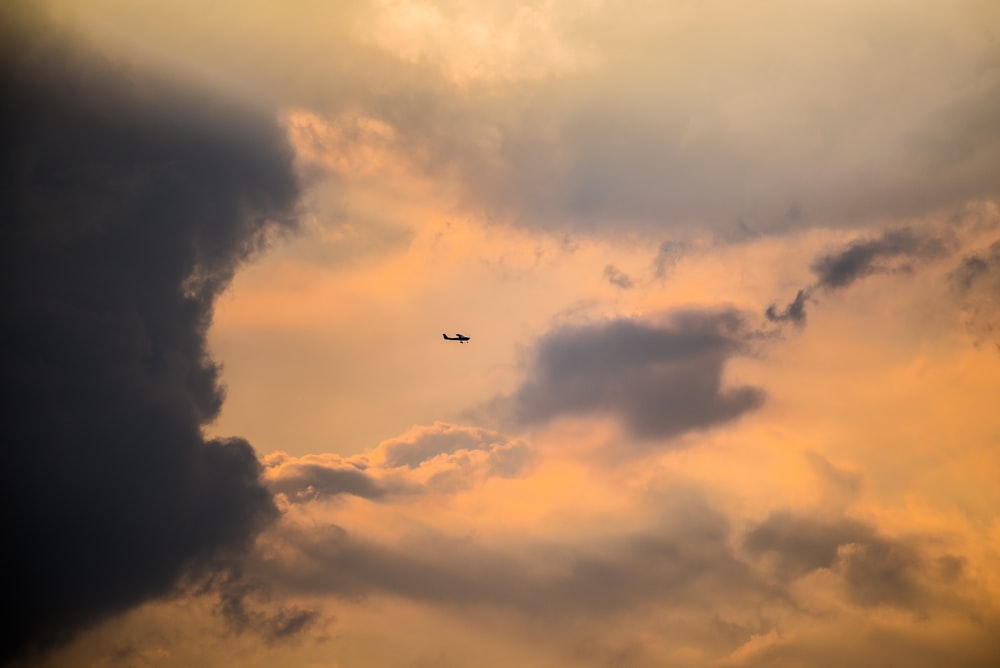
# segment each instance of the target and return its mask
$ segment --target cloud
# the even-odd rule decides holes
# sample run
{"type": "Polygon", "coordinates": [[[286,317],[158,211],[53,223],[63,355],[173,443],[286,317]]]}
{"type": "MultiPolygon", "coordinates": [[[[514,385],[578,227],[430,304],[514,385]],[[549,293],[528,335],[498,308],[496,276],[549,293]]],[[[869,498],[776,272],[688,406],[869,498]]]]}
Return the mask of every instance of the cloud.
{"type": "Polygon", "coordinates": [[[416,425],[403,435],[384,441],[368,453],[349,457],[332,454],[309,455],[294,457],[282,452],[264,456],[265,475],[270,489],[283,495],[289,502],[303,502],[347,494],[371,500],[386,501],[398,496],[434,492],[449,492],[465,488],[488,477],[513,478],[523,474],[533,459],[533,453],[523,441],[509,439],[497,432],[486,429],[438,422],[431,425],[416,425]]]}
{"type": "Polygon", "coordinates": [[[463,450],[479,450],[488,451],[507,441],[502,435],[487,429],[454,425],[440,422],[430,426],[417,426],[401,436],[384,441],[377,446],[369,457],[387,467],[405,467],[413,469],[440,455],[450,455],[463,450]]]}
{"type": "Polygon", "coordinates": [[[945,236],[928,229],[916,229],[912,227],[901,227],[887,230],[877,236],[854,240],[838,251],[821,255],[813,260],[810,268],[817,279],[813,284],[798,291],[794,300],[779,311],[775,303],[766,308],[765,315],[771,322],[790,322],[800,326],[805,323],[806,317],[805,305],[818,290],[830,291],[843,289],[868,276],[881,274],[912,271],[916,265],[942,257],[948,253],[950,244],[945,236]]]}
{"type": "MultiPolygon", "coordinates": [[[[696,491],[675,488],[648,498],[661,514],[642,525],[625,528],[605,526],[592,533],[498,542],[483,534],[459,534],[423,525],[389,539],[368,538],[364,529],[284,523],[273,530],[268,539],[283,547],[252,563],[251,570],[285,596],[328,595],[352,601],[400,599],[438,613],[451,611],[462,619],[488,618],[502,630],[511,619],[546,628],[549,640],[579,642],[591,623],[603,631],[590,639],[602,647],[635,640],[640,654],[663,658],[662,649],[641,642],[654,627],[671,638],[683,637],[701,651],[700,661],[681,665],[710,665],[713,656],[724,665],[768,665],[773,652],[821,656],[823,643],[857,626],[875,630],[887,618],[901,648],[919,645],[929,629],[965,628],[971,650],[978,655],[991,642],[983,624],[968,621],[972,609],[990,618],[990,605],[983,608],[961,558],[949,554],[943,537],[892,537],[874,525],[842,515],[822,516],[779,510],[743,533],[696,491]]],[[[964,641],[944,636],[936,641],[944,648],[964,641]]],[[[852,643],[851,652],[871,651],[871,644],[852,643]]]]}
{"type": "Polygon", "coordinates": [[[613,265],[609,264],[604,268],[604,275],[609,283],[622,289],[629,289],[634,286],[631,279],[629,276],[613,265]]]}
{"type": "Polygon", "coordinates": [[[643,438],[668,439],[692,430],[712,428],[730,421],[760,406],[765,399],[762,389],[747,386],[724,389],[722,379],[726,361],[744,350],[748,333],[742,314],[727,310],[683,310],[667,314],[660,322],[619,319],[595,324],[562,327],[547,334],[537,343],[527,379],[510,397],[496,401],[496,406],[520,425],[540,424],[561,416],[604,414],[618,418],[633,435],[643,438]]]}
{"type": "Polygon", "coordinates": [[[1000,242],[995,242],[988,247],[965,257],[961,262],[949,275],[952,287],[957,294],[966,324],[975,336],[984,339],[997,340],[997,335],[1000,331],[1000,242]]]}
{"type": "Polygon", "coordinates": [[[269,488],[276,493],[282,494],[291,501],[301,501],[347,494],[370,499],[380,499],[390,492],[383,483],[364,470],[364,467],[335,455],[310,455],[300,458],[293,458],[281,452],[265,456],[264,461],[269,488]]]}
{"type": "Polygon", "coordinates": [[[802,289],[797,292],[795,299],[779,311],[776,304],[769,305],[765,312],[765,317],[772,322],[790,322],[799,326],[804,325],[806,318],[805,304],[810,300],[810,295],[811,291],[807,289],[802,289]]]}
{"type": "Polygon", "coordinates": [[[461,199],[467,211],[527,227],[612,234],[622,230],[656,232],[683,228],[722,234],[737,220],[765,234],[816,226],[867,226],[871,220],[902,220],[977,199],[1000,198],[995,174],[1000,170],[1000,76],[989,26],[996,23],[995,9],[980,0],[957,0],[944,7],[873,6],[862,2],[824,3],[806,8],[789,0],[772,1],[765,16],[752,6],[629,4],[627,11],[602,3],[554,2],[512,9],[505,3],[480,3],[471,11],[434,1],[393,4],[361,1],[300,10],[251,0],[238,13],[206,13],[192,0],[180,0],[167,7],[100,2],[79,4],[74,15],[77,24],[119,54],[168,61],[174,68],[197,62],[218,81],[242,83],[253,95],[332,116],[351,109],[389,128],[398,141],[399,155],[461,199]],[[329,67],[329,62],[354,63],[351,68],[329,67]]]}
{"type": "Polygon", "coordinates": [[[924,554],[916,541],[884,536],[872,525],[845,517],[829,519],[777,510],[751,530],[744,539],[744,547],[751,555],[768,555],[774,559],[775,572],[780,579],[792,580],[823,569],[832,570],[841,577],[850,600],[862,606],[888,605],[917,610],[922,609],[930,597],[927,582],[938,580],[950,585],[962,574],[961,561],[948,554],[934,561],[924,554]]]}
{"type": "Polygon", "coordinates": [[[201,593],[214,592],[218,598],[216,613],[222,616],[231,631],[237,634],[252,632],[270,643],[288,640],[306,632],[322,621],[322,616],[318,611],[293,605],[286,606],[270,604],[270,595],[266,584],[246,578],[240,570],[230,567],[215,574],[203,584],[201,593]]]}
{"type": "Polygon", "coordinates": [[[946,253],[946,245],[942,239],[925,231],[918,232],[909,227],[887,230],[878,237],[851,242],[845,249],[838,252],[821,256],[814,261],[811,267],[817,278],[816,287],[828,289],[838,289],[846,287],[860,279],[873,274],[909,270],[911,262],[938,258],[946,253]]]}
{"type": "Polygon", "coordinates": [[[720,235],[737,219],[766,234],[813,226],[864,226],[874,219],[905,219],[979,198],[1000,197],[993,175],[1000,164],[997,120],[998,71],[989,64],[992,47],[977,22],[991,20],[980,3],[959,3],[949,12],[873,11],[859,3],[828,4],[805,11],[792,3],[778,2],[764,20],[753,10],[632,6],[625,13],[606,6],[566,17],[565,42],[592,56],[576,73],[489,89],[492,105],[470,99],[477,89],[473,81],[449,103],[435,99],[442,122],[430,114],[390,113],[402,132],[420,146],[426,169],[459,177],[471,205],[502,212],[516,224],[608,234],[618,230],[709,229],[720,235]],[[917,85],[903,85],[913,70],[927,74],[917,85]],[[443,121],[466,141],[443,138],[443,121]],[[967,49],[952,49],[954,34],[965,35],[967,49]],[[528,89],[532,94],[530,107],[515,106],[528,89]]]}
{"type": "Polygon", "coordinates": [[[64,33],[32,26],[17,35],[5,28],[0,55],[3,143],[0,194],[4,315],[0,343],[3,390],[8,402],[1,428],[8,472],[2,486],[2,523],[8,576],[3,595],[7,607],[18,612],[7,621],[0,660],[67,640],[83,628],[168,591],[183,571],[249,545],[255,533],[277,514],[251,446],[240,438],[204,440],[201,429],[218,414],[223,397],[217,365],[210,359],[205,337],[215,301],[241,262],[262,245],[268,230],[291,224],[299,190],[286,137],[270,115],[250,113],[208,92],[180,87],[164,77],[99,60],[64,33]]]}
{"type": "Polygon", "coordinates": [[[681,242],[665,241],[660,244],[657,254],[653,261],[655,278],[662,279],[671,271],[687,248],[686,244],[681,242]]]}
{"type": "Polygon", "coordinates": [[[320,529],[285,525],[276,529],[276,537],[291,547],[253,565],[256,573],[292,594],[309,592],[331,594],[352,598],[383,594],[434,604],[497,607],[558,619],[568,615],[598,618],[665,601],[676,607],[699,607],[708,599],[743,597],[759,590],[752,572],[736,558],[730,547],[730,526],[725,517],[699,499],[680,493],[663,500],[664,516],[657,525],[636,531],[609,531],[581,544],[566,544],[555,541],[500,547],[426,528],[401,537],[393,544],[376,542],[336,525],[320,529]]]}

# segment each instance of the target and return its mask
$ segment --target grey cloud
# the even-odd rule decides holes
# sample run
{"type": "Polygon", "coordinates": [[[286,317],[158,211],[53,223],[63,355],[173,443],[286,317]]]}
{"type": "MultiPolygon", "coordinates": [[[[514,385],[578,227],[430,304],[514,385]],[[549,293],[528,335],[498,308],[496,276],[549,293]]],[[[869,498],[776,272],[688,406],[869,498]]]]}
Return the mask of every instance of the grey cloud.
{"type": "Polygon", "coordinates": [[[945,255],[947,246],[940,237],[906,227],[887,231],[878,237],[852,242],[844,250],[816,258],[811,267],[817,278],[816,287],[830,289],[843,288],[862,278],[877,273],[884,273],[895,270],[908,270],[910,262],[932,259],[945,255]],[[889,263],[894,260],[902,260],[902,264],[894,266],[889,263]]]}
{"type": "MultiPolygon", "coordinates": [[[[935,668],[945,665],[956,668],[993,668],[1000,653],[1000,642],[995,631],[1000,621],[994,618],[972,622],[961,635],[927,633],[924,625],[903,626],[868,622],[862,626],[849,623],[833,632],[833,638],[808,634],[786,637],[779,643],[728,665],[749,668],[792,668],[802,666],[813,668],[839,668],[849,665],[903,665],[916,668],[935,668]]],[[[967,620],[951,620],[959,626],[967,620]]]]}
{"type": "Polygon", "coordinates": [[[792,604],[794,581],[822,569],[838,576],[844,599],[862,608],[886,605],[919,613],[949,609],[941,601],[958,599],[966,572],[962,559],[909,537],[889,537],[870,524],[842,516],[828,518],[777,511],[752,528],[739,541],[727,519],[698,496],[675,491],[658,499],[664,515],[660,521],[633,531],[608,530],[585,541],[562,543],[537,541],[503,549],[483,545],[470,538],[426,530],[416,531],[388,543],[377,543],[341,527],[313,528],[281,527],[275,535],[291,547],[281,559],[257,560],[252,567],[269,582],[292,593],[319,592],[354,598],[383,593],[419,601],[460,606],[493,606],[552,616],[572,614],[604,619],[607,615],[663,604],[677,610],[708,605],[713,601],[792,604]]]}
{"type": "Polygon", "coordinates": [[[513,395],[496,403],[519,424],[537,424],[565,415],[607,414],[618,417],[633,435],[645,438],[669,438],[695,429],[704,429],[724,424],[762,405],[765,393],[757,387],[722,388],[722,376],[726,362],[743,349],[747,335],[741,314],[731,311],[693,311],[673,312],[662,324],[621,319],[597,324],[559,328],[543,337],[537,344],[527,379],[513,395]]]}
{"type": "MultiPolygon", "coordinates": [[[[456,83],[447,76],[448,62],[467,63],[478,56],[427,43],[405,29],[400,49],[363,33],[379,6],[362,1],[308,11],[247,6],[242,12],[206,15],[196,3],[179,0],[168,16],[198,15],[198,32],[163,28],[133,12],[119,11],[85,25],[118,49],[131,48],[113,29],[151,47],[144,54],[184,53],[192,62],[212,64],[221,80],[251,82],[255,95],[333,115],[349,108],[393,126],[403,154],[425,172],[461,194],[468,209],[517,224],[610,234],[623,228],[656,231],[689,227],[723,233],[736,218],[767,234],[814,225],[865,225],[869,220],[906,219],[974,199],[996,199],[1000,192],[995,175],[1000,169],[1000,77],[989,27],[996,21],[988,2],[957,0],[934,10],[901,6],[872,8],[862,3],[824,3],[803,11],[798,2],[774,2],[765,22],[754,7],[675,6],[647,3],[566,8],[558,2],[541,8],[554,47],[570,64],[531,61],[530,75],[518,76],[518,67],[490,67],[493,49],[480,71],[487,77],[456,83]],[[286,29],[266,30],[277,22],[286,29]]],[[[503,4],[474,15],[506,38],[522,39],[503,4]]],[[[454,12],[430,5],[446,26],[454,12]]]]}
{"type": "Polygon", "coordinates": [[[407,434],[383,442],[369,453],[346,458],[335,455],[308,455],[299,459],[280,453],[266,457],[266,480],[269,488],[294,504],[325,499],[345,494],[377,501],[390,501],[399,496],[464,489],[485,477],[513,478],[522,475],[534,459],[534,452],[522,441],[509,439],[491,430],[436,422],[434,425],[413,427],[407,434]]]}
{"type": "Polygon", "coordinates": [[[504,213],[517,224],[609,234],[622,229],[696,228],[723,234],[733,219],[770,234],[812,225],[865,226],[870,220],[903,219],[942,210],[971,199],[1000,197],[995,175],[1000,159],[996,114],[1000,75],[989,59],[993,48],[975,21],[989,21],[976,3],[960,4],[946,16],[889,11],[877,17],[850,3],[823,7],[806,18],[792,5],[776,5],[772,21],[747,31],[739,11],[723,17],[709,9],[686,15],[650,4],[624,12],[609,8],[573,22],[575,43],[595,54],[597,62],[570,76],[512,84],[507,91],[490,81],[490,105],[459,95],[452,104],[424,101],[419,115],[397,110],[386,115],[422,148],[423,168],[460,175],[471,206],[504,213]],[[956,54],[946,30],[966,35],[968,49],[956,54]],[[927,72],[916,86],[900,72],[927,72]],[[923,48],[915,49],[905,36],[920,34],[923,48]],[[445,127],[468,140],[441,139],[445,127]],[[845,58],[844,43],[864,44],[845,58]],[[941,133],[941,127],[962,127],[968,130],[941,133]],[[673,45],[669,52],[657,48],[665,39],[673,45]]]}
{"type": "Polygon", "coordinates": [[[604,268],[604,275],[608,282],[613,285],[623,289],[630,289],[633,285],[631,278],[626,274],[613,265],[609,264],[604,268]]]}
{"type": "Polygon", "coordinates": [[[759,556],[768,555],[775,559],[777,576],[784,579],[794,579],[820,569],[830,569],[841,575],[850,599],[859,604],[869,606],[883,604],[919,609],[927,596],[924,584],[927,579],[941,578],[954,579],[958,572],[949,572],[947,563],[938,562],[937,568],[922,554],[918,545],[911,541],[884,536],[871,525],[847,518],[826,519],[777,511],[752,529],[745,538],[744,547],[750,554],[759,556]]]}
{"type": "Polygon", "coordinates": [[[370,499],[380,499],[390,491],[385,485],[366,472],[348,464],[343,466],[337,467],[326,464],[301,462],[284,466],[279,475],[271,478],[269,486],[272,491],[283,494],[291,501],[299,501],[347,494],[370,499]]]}
{"type": "Polygon", "coordinates": [[[6,461],[0,514],[8,576],[3,587],[3,601],[11,611],[0,648],[0,661],[66,641],[80,630],[168,591],[187,568],[200,568],[219,554],[240,552],[277,513],[251,446],[241,438],[204,440],[201,429],[218,414],[223,397],[217,365],[211,360],[205,339],[215,300],[242,261],[262,245],[267,231],[293,223],[298,188],[285,135],[270,115],[251,113],[205,91],[188,89],[166,79],[102,60],[59,31],[4,22],[0,44],[0,124],[2,131],[0,282],[4,308],[0,339],[2,387],[7,403],[0,429],[6,461]]]}
{"type": "Polygon", "coordinates": [[[752,572],[734,556],[729,546],[730,528],[724,517],[701,502],[678,502],[678,516],[645,532],[610,534],[592,544],[578,547],[537,543],[509,553],[485,547],[469,540],[438,533],[422,533],[402,538],[398,545],[375,544],[334,525],[318,532],[286,529],[281,537],[297,547],[290,562],[261,561],[256,566],[269,582],[280,584],[294,592],[324,592],[352,598],[381,593],[428,602],[467,605],[499,606],[537,614],[590,616],[626,611],[666,599],[676,606],[698,605],[713,597],[743,597],[759,590],[752,572]]]}
{"type": "Polygon", "coordinates": [[[789,322],[801,326],[806,320],[805,306],[819,290],[829,291],[842,289],[870,275],[910,271],[921,263],[940,258],[948,253],[951,245],[948,237],[930,230],[901,227],[888,230],[877,236],[853,241],[843,249],[817,257],[811,264],[811,269],[817,279],[813,284],[798,291],[794,300],[780,310],[776,304],[769,305],[764,314],[771,322],[789,322]]]}
{"type": "Polygon", "coordinates": [[[271,593],[266,583],[246,576],[239,566],[223,565],[192,588],[198,596],[212,595],[216,598],[215,613],[221,616],[231,632],[236,634],[253,633],[269,644],[289,640],[309,630],[324,621],[320,612],[293,605],[288,606],[271,602],[271,593]]]}
{"type": "Polygon", "coordinates": [[[534,452],[527,444],[519,441],[515,441],[493,448],[490,452],[488,463],[488,474],[503,478],[513,478],[522,475],[534,459],[534,452]]]}
{"type": "MultiPolygon", "coordinates": [[[[669,626],[669,634],[733,657],[720,665],[782,665],[781,657],[821,657],[821,648],[809,646],[815,639],[835,637],[859,623],[871,628],[870,608],[888,606],[919,616],[967,620],[971,609],[989,616],[989,606],[982,607],[961,558],[943,552],[942,540],[890,537],[871,524],[847,518],[776,512],[739,538],[725,516],[707,504],[699,493],[675,488],[653,497],[663,516],[641,528],[616,531],[614,527],[567,541],[526,540],[499,546],[478,541],[474,535],[457,535],[420,528],[386,542],[366,539],[363,528],[278,526],[268,538],[288,545],[268,559],[258,554],[251,567],[256,576],[272,584],[278,595],[329,594],[353,600],[385,595],[460,613],[464,618],[482,611],[492,619],[517,619],[543,625],[558,638],[566,632],[577,639],[590,624],[606,629],[628,623],[629,618],[654,618],[669,626]],[[839,601],[853,605],[826,607],[823,615],[802,614],[816,602],[807,588],[798,587],[800,577],[825,569],[840,583],[839,601]],[[739,653],[746,640],[784,625],[788,627],[759,652],[739,653]]],[[[981,657],[991,642],[986,625],[976,621],[966,639],[969,656],[981,657]]],[[[913,649],[924,641],[922,623],[896,629],[899,650],[913,649]]],[[[608,650],[621,636],[597,633],[589,648],[608,650]]],[[[639,651],[655,666],[657,654],[639,651]]],[[[970,660],[968,666],[990,665],[970,660]]],[[[914,664],[932,667],[933,660],[914,664]]]]}
{"type": "Polygon", "coordinates": [[[810,299],[810,290],[802,289],[797,292],[795,299],[779,311],[776,304],[771,304],[765,311],[765,317],[772,322],[790,322],[801,327],[806,322],[806,316],[805,305],[810,299]]]}
{"type": "Polygon", "coordinates": [[[660,244],[657,254],[653,262],[654,278],[661,279],[666,277],[679,260],[686,248],[685,244],[680,242],[666,241],[660,244]]]}
{"type": "Polygon", "coordinates": [[[1000,295],[1000,242],[996,242],[986,249],[978,253],[965,257],[960,265],[952,272],[951,277],[959,289],[964,292],[982,289],[1000,295]]]}
{"type": "Polygon", "coordinates": [[[977,339],[992,340],[1000,346],[1000,280],[1000,242],[995,242],[987,248],[965,257],[949,276],[959,306],[962,311],[967,327],[977,339]]]}
{"type": "Polygon", "coordinates": [[[770,516],[746,535],[744,546],[752,554],[772,554],[777,560],[778,572],[789,577],[796,577],[821,568],[831,568],[836,560],[839,546],[846,544],[870,540],[872,532],[869,527],[859,522],[843,519],[827,523],[818,521],[812,517],[792,515],[788,513],[778,513],[770,516]]]}

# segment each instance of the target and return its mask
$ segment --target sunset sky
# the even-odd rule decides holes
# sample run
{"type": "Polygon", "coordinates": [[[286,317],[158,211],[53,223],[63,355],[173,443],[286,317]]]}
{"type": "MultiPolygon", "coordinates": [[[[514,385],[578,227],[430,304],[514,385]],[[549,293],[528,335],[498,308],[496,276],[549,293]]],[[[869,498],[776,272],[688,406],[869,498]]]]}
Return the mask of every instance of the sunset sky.
{"type": "Polygon", "coordinates": [[[868,666],[989,668],[1000,660],[1000,4],[992,0],[622,0],[475,0],[227,1],[48,0],[0,9],[2,285],[5,478],[3,501],[6,624],[0,664],[23,668],[102,667],[815,667],[868,666]],[[441,340],[462,331],[469,344],[441,340]]]}

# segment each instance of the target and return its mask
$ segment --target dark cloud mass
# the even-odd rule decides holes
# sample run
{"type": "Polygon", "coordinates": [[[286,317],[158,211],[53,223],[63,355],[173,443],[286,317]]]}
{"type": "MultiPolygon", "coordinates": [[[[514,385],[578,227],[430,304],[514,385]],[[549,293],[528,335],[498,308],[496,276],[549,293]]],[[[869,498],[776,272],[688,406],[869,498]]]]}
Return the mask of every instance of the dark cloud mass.
{"type": "Polygon", "coordinates": [[[201,428],[218,414],[222,399],[218,368],[208,355],[205,338],[215,299],[273,221],[291,221],[298,191],[284,134],[271,118],[251,115],[209,94],[182,89],[157,76],[98,61],[64,35],[31,28],[20,36],[8,25],[0,49],[2,285],[4,307],[0,346],[5,409],[0,438],[5,450],[2,514],[5,574],[2,594],[8,614],[0,654],[0,662],[65,641],[87,626],[169,590],[183,571],[227,551],[243,548],[276,510],[260,480],[261,468],[250,445],[239,438],[204,441],[201,428]]]}
{"type": "Polygon", "coordinates": [[[670,438],[691,430],[709,428],[730,421],[763,404],[764,392],[756,387],[723,388],[722,377],[727,360],[740,352],[747,334],[741,314],[733,311],[690,311],[675,312],[669,321],[657,324],[625,319],[596,324],[562,328],[549,333],[538,344],[528,379],[508,401],[506,407],[517,421],[527,424],[540,423],[562,415],[579,415],[604,412],[618,417],[632,434],[645,438],[670,438]]]}

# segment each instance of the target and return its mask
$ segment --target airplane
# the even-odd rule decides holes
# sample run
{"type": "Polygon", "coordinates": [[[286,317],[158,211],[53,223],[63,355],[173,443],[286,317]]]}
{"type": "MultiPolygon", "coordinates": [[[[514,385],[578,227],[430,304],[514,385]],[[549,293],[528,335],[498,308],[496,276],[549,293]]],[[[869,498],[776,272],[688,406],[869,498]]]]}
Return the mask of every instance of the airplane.
{"type": "Polygon", "coordinates": [[[456,333],[456,337],[450,337],[446,334],[443,334],[443,339],[451,341],[458,341],[463,344],[469,341],[471,338],[460,333],[456,333]]]}

